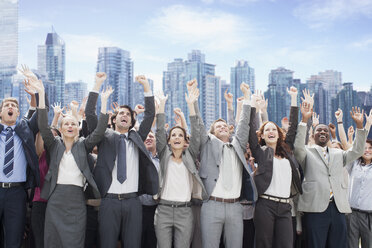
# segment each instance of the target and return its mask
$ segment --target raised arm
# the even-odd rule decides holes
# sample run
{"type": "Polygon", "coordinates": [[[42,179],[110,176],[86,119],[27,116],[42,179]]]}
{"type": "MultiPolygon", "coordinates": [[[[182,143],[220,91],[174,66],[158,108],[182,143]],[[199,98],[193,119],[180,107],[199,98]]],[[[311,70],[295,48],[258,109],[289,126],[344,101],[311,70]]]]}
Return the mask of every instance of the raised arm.
{"type": "Polygon", "coordinates": [[[61,103],[56,103],[53,105],[52,106],[54,113],[53,119],[51,125],[53,127],[57,127],[58,125],[58,121],[63,111],[63,108],[61,108],[61,103]]]}
{"type": "Polygon", "coordinates": [[[84,143],[87,151],[90,152],[93,150],[94,146],[98,144],[101,140],[103,137],[107,127],[107,124],[109,116],[107,113],[107,101],[110,95],[112,94],[113,90],[111,86],[108,86],[101,94],[101,109],[97,127],[94,130],[94,131],[85,138],[84,143]]]}
{"type": "Polygon", "coordinates": [[[360,111],[360,109],[356,107],[355,108],[353,107],[351,112],[350,113],[350,114],[356,125],[356,132],[355,139],[353,143],[352,148],[344,152],[344,166],[345,166],[363,155],[368,131],[363,128],[364,115],[364,111],[360,111]]]}
{"type": "Polygon", "coordinates": [[[365,114],[366,120],[365,128],[369,133],[370,128],[372,124],[372,109],[371,109],[368,116],[366,115],[368,114],[365,114]]]}
{"type": "Polygon", "coordinates": [[[285,141],[293,151],[294,148],[294,144],[296,136],[297,129],[298,123],[298,113],[299,109],[297,106],[297,88],[296,88],[292,86],[288,91],[289,94],[291,98],[290,118],[289,119],[289,127],[286,136],[285,141]]]}
{"type": "Polygon", "coordinates": [[[233,94],[228,92],[227,88],[224,93],[224,97],[227,103],[227,121],[229,125],[233,125],[235,128],[235,121],[234,117],[233,100],[233,94]]]}
{"type": "Polygon", "coordinates": [[[244,152],[246,151],[246,146],[248,142],[249,132],[249,124],[251,112],[251,92],[248,84],[242,83],[240,87],[244,95],[244,101],[242,111],[242,115],[241,113],[240,119],[237,125],[235,138],[239,143],[241,147],[244,152]]]}
{"type": "Polygon", "coordinates": [[[307,127],[307,123],[309,118],[310,119],[312,114],[311,105],[311,104],[305,101],[303,101],[301,105],[302,120],[300,124],[298,126],[295,140],[294,145],[294,154],[296,159],[303,168],[305,171],[306,164],[306,162],[305,164],[307,154],[305,146],[307,127]]]}
{"type": "Polygon", "coordinates": [[[157,152],[162,159],[164,152],[167,147],[167,132],[165,128],[165,104],[168,98],[168,95],[164,96],[164,92],[163,94],[162,92],[156,96],[159,101],[159,105],[158,112],[156,118],[156,127],[157,125],[156,134],[156,146],[157,152]]]}
{"type": "Polygon", "coordinates": [[[190,116],[190,124],[191,130],[189,147],[188,148],[190,152],[194,158],[195,160],[198,156],[200,151],[200,132],[198,122],[198,118],[196,115],[195,108],[194,110],[194,105],[198,100],[199,94],[199,90],[196,88],[187,94],[185,94],[185,97],[189,111],[190,116]]]}
{"type": "Polygon", "coordinates": [[[258,161],[261,157],[262,159],[262,151],[261,147],[258,142],[258,138],[256,132],[259,128],[259,123],[257,120],[258,116],[256,112],[256,108],[254,106],[251,110],[251,114],[249,126],[250,126],[249,133],[249,146],[252,153],[252,156],[258,161]]]}
{"type": "Polygon", "coordinates": [[[136,77],[136,81],[141,84],[144,88],[145,104],[144,109],[145,107],[144,115],[143,119],[139,127],[138,133],[144,142],[146,140],[147,136],[151,129],[153,121],[155,117],[155,108],[154,97],[152,94],[150,86],[148,81],[145,76],[141,75],[136,77]]]}

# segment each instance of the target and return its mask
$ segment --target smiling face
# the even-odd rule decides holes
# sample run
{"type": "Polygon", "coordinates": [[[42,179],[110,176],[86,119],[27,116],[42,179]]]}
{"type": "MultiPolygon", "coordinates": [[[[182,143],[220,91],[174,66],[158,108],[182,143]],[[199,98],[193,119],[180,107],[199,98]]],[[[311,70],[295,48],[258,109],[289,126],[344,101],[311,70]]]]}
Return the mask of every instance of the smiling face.
{"type": "Polygon", "coordinates": [[[74,117],[70,116],[67,116],[63,118],[61,122],[60,132],[61,132],[63,138],[75,138],[79,133],[79,129],[78,122],[74,117]]]}
{"type": "Polygon", "coordinates": [[[225,121],[219,120],[221,121],[216,121],[213,126],[213,134],[219,139],[225,142],[229,141],[230,133],[229,127],[225,121]]]}
{"type": "Polygon", "coordinates": [[[1,105],[2,106],[0,111],[1,123],[6,125],[9,126],[15,125],[17,119],[20,114],[18,106],[18,102],[14,99],[4,99],[1,105]]]}
{"type": "Polygon", "coordinates": [[[168,139],[168,144],[170,144],[172,150],[183,150],[186,143],[185,131],[182,129],[178,127],[177,127],[170,129],[170,133],[168,139]]]}
{"type": "Polygon", "coordinates": [[[130,110],[127,108],[120,108],[116,116],[115,121],[115,128],[117,131],[124,130],[129,130],[132,124],[132,118],[130,110]]]}
{"type": "Polygon", "coordinates": [[[274,145],[277,143],[279,136],[278,128],[277,127],[274,123],[270,122],[267,122],[263,129],[263,131],[261,135],[261,139],[264,140],[267,145],[274,145]]]}
{"type": "Polygon", "coordinates": [[[367,140],[365,147],[364,153],[362,157],[365,163],[367,164],[371,163],[372,159],[372,146],[371,144],[372,142],[368,142],[367,140]]]}
{"type": "Polygon", "coordinates": [[[329,129],[328,125],[320,124],[316,126],[314,132],[314,139],[316,144],[323,147],[326,146],[330,138],[329,129]]]}

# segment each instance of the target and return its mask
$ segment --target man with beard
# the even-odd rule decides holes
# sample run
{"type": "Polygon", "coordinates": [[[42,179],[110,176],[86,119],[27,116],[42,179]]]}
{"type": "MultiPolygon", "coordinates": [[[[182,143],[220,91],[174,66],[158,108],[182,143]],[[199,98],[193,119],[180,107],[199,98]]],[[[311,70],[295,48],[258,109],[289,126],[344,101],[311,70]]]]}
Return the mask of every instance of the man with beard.
{"type": "Polygon", "coordinates": [[[298,127],[296,136],[294,153],[297,160],[303,168],[305,179],[302,185],[303,193],[299,198],[298,207],[298,211],[304,212],[305,226],[306,226],[308,247],[317,248],[325,247],[336,248],[346,248],[347,244],[347,235],[345,213],[350,213],[351,211],[348,200],[348,186],[344,179],[344,169],[343,167],[363,155],[367,132],[363,127],[363,113],[353,108],[351,116],[355,123],[357,128],[356,137],[352,149],[345,151],[327,147],[330,136],[329,126],[322,124],[318,124],[314,130],[314,135],[315,145],[311,147],[305,146],[306,130],[306,124],[312,113],[310,104],[304,102],[301,107],[302,116],[302,120],[298,127]]]}

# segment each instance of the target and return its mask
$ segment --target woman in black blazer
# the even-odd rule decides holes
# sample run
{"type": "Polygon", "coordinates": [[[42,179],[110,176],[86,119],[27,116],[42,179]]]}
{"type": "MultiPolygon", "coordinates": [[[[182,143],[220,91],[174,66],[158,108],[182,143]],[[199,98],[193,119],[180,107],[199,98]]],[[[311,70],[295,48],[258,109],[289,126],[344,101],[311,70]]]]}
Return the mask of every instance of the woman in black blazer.
{"type": "MultiPolygon", "coordinates": [[[[280,247],[287,248],[293,246],[293,237],[291,211],[291,206],[289,203],[289,198],[298,193],[302,193],[299,166],[293,155],[292,150],[297,127],[298,110],[297,103],[297,88],[291,87],[290,93],[292,100],[290,118],[290,126],[287,134],[276,124],[270,121],[266,122],[258,129],[256,108],[252,106],[250,128],[249,143],[252,154],[258,165],[254,178],[256,185],[259,198],[256,204],[254,216],[256,246],[262,248],[271,248],[275,243],[275,247],[280,247]]],[[[254,96],[252,101],[254,102],[254,96]]]]}

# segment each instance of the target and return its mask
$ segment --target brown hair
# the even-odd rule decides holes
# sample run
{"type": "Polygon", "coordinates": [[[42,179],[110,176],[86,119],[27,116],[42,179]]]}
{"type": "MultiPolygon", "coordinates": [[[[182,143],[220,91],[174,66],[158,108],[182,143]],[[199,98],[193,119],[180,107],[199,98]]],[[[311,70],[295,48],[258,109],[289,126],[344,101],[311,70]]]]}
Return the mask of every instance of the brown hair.
{"type": "MultiPolygon", "coordinates": [[[[222,122],[226,123],[227,125],[227,123],[224,119],[220,118],[216,120],[211,124],[210,128],[209,133],[214,134],[215,129],[214,127],[216,123],[221,121],[222,122]]],[[[229,125],[228,128],[230,129],[229,125]]]]}
{"type": "Polygon", "coordinates": [[[12,102],[16,104],[17,106],[17,108],[19,108],[19,104],[16,98],[12,97],[7,97],[9,98],[4,98],[0,105],[0,111],[2,111],[3,106],[5,102],[12,102]]]}
{"type": "Polygon", "coordinates": [[[261,136],[264,132],[264,129],[267,123],[272,123],[276,126],[278,133],[279,136],[277,142],[275,151],[275,155],[279,156],[283,158],[288,158],[288,154],[286,153],[291,153],[289,146],[285,143],[285,134],[283,130],[275,123],[270,121],[265,121],[267,122],[263,123],[257,133],[259,144],[262,146],[266,145],[265,140],[261,138],[261,136]]]}
{"type": "Polygon", "coordinates": [[[179,126],[175,126],[173,127],[169,130],[169,134],[167,140],[168,143],[169,141],[173,130],[175,130],[177,128],[182,130],[184,136],[184,140],[187,142],[188,141],[187,136],[186,130],[183,128],[179,126]]]}

